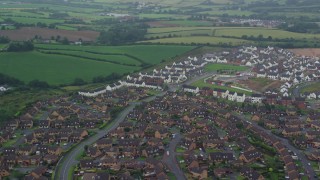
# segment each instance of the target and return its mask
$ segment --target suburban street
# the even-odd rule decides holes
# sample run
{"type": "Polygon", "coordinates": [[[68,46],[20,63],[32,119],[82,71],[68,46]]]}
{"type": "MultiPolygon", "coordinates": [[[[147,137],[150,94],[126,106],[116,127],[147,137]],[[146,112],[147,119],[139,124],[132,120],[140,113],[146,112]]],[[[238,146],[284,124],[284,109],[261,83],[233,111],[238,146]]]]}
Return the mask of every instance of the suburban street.
{"type": "Polygon", "coordinates": [[[59,162],[61,163],[55,167],[59,167],[55,170],[55,175],[54,179],[59,180],[68,180],[68,173],[71,168],[79,162],[76,159],[77,155],[81,153],[81,151],[83,151],[85,146],[88,145],[92,144],[105,135],[119,126],[119,124],[125,120],[125,118],[130,111],[135,107],[135,105],[131,105],[128,107],[120,113],[116,119],[114,119],[111,126],[107,126],[106,129],[100,130],[96,132],[98,133],[81,142],[64,156],[62,158],[59,162]]]}
{"type": "Polygon", "coordinates": [[[170,170],[175,176],[177,179],[178,180],[182,180],[186,179],[183,172],[179,166],[179,163],[177,162],[175,150],[176,146],[178,145],[181,140],[182,137],[178,132],[173,139],[171,141],[169,145],[169,147],[166,151],[168,151],[169,152],[169,156],[165,151],[165,155],[163,156],[163,160],[162,160],[167,166],[170,170]]]}
{"type": "Polygon", "coordinates": [[[292,91],[292,95],[295,97],[300,97],[301,89],[303,89],[305,87],[314,83],[316,83],[320,82],[320,81],[311,81],[313,82],[308,82],[302,83],[296,86],[295,87],[292,91]]]}
{"type": "MultiPolygon", "coordinates": [[[[107,126],[105,129],[99,130],[96,133],[96,134],[81,142],[64,156],[60,159],[59,163],[56,166],[54,179],[57,180],[68,180],[68,175],[69,171],[72,167],[73,166],[78,164],[80,162],[76,160],[77,155],[79,155],[86,145],[90,145],[97,141],[97,140],[101,138],[111,131],[115,129],[119,126],[119,124],[125,120],[125,118],[129,112],[133,110],[135,106],[136,106],[141,103],[139,102],[134,102],[136,103],[131,103],[128,107],[119,114],[116,119],[114,119],[111,126],[107,126]]],[[[157,95],[153,96],[143,99],[144,102],[149,102],[153,100],[158,96],[162,96],[165,95],[165,92],[162,92],[157,95]]]]}
{"type": "MultiPolygon", "coordinates": [[[[300,150],[291,145],[287,139],[279,137],[279,136],[274,135],[271,131],[272,130],[265,129],[257,124],[256,122],[252,121],[250,121],[250,123],[262,131],[266,132],[269,136],[273,136],[278,139],[290,150],[297,155],[302,164],[303,168],[309,173],[306,174],[310,176],[310,179],[317,179],[313,177],[316,175],[316,174],[314,170],[311,165],[308,164],[312,162],[308,160],[303,152],[300,150]]],[[[244,121],[249,121],[244,116],[237,114],[235,114],[236,116],[240,118],[244,121]]]]}

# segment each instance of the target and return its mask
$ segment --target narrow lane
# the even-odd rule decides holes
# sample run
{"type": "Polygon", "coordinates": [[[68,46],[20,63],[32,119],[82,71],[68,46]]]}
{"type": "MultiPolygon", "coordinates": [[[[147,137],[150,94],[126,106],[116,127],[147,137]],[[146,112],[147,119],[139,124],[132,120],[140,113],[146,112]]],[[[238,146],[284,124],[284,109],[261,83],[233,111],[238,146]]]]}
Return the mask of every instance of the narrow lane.
{"type": "MultiPolygon", "coordinates": [[[[307,175],[309,175],[311,180],[313,179],[317,179],[315,177],[316,174],[314,170],[310,164],[311,164],[311,161],[308,160],[305,155],[302,151],[296,148],[289,143],[288,139],[283,138],[275,135],[271,132],[271,130],[266,129],[260,126],[255,122],[251,121],[249,121],[252,125],[256,127],[262,131],[266,132],[269,136],[272,136],[281,141],[283,144],[285,146],[290,150],[297,155],[302,164],[303,168],[308,172],[307,175]]],[[[235,115],[241,119],[241,120],[249,122],[248,121],[243,115],[241,115],[234,113],[234,115],[235,115]]]]}
{"type": "Polygon", "coordinates": [[[182,137],[180,134],[176,134],[174,138],[171,141],[167,150],[167,151],[163,157],[163,163],[165,163],[170,170],[175,176],[177,179],[178,180],[182,180],[186,179],[186,178],[183,172],[179,166],[179,163],[177,162],[176,155],[175,151],[176,147],[180,141],[181,141],[182,137]],[[169,154],[167,153],[168,151],[169,153],[169,154]]]}

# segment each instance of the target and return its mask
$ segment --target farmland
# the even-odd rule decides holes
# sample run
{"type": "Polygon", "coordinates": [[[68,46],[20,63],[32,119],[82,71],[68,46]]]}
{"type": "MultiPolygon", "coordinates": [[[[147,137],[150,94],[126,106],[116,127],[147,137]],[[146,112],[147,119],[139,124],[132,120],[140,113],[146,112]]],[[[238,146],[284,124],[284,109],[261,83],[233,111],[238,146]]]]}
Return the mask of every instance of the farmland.
{"type": "Polygon", "coordinates": [[[61,30],[55,29],[39,28],[30,27],[26,28],[22,28],[17,30],[4,30],[0,31],[0,35],[3,36],[8,36],[11,40],[18,41],[28,40],[33,38],[36,36],[43,39],[52,39],[52,38],[56,39],[56,37],[61,37],[61,39],[65,37],[69,39],[67,40],[74,41],[79,41],[80,38],[83,41],[92,41],[96,40],[99,35],[99,33],[94,31],[79,31],[61,30]]]}
{"type": "Polygon", "coordinates": [[[28,52],[24,53],[0,53],[0,72],[4,73],[22,80],[26,82],[36,79],[48,82],[48,83],[53,85],[66,84],[71,83],[76,78],[81,78],[87,81],[91,81],[92,78],[96,76],[106,76],[112,73],[117,73],[121,74],[134,71],[139,69],[139,67],[126,66],[114,64],[106,62],[90,61],[81,58],[77,58],[61,55],[50,55],[44,54],[37,52],[28,52]]]}
{"type": "Polygon", "coordinates": [[[38,44],[37,47],[39,51],[18,53],[14,53],[4,52],[0,53],[0,72],[20,79],[25,82],[28,82],[35,79],[45,81],[52,85],[69,84],[73,82],[75,78],[80,78],[90,83],[93,77],[100,76],[106,76],[112,73],[116,73],[120,74],[129,73],[143,68],[141,63],[153,64],[157,64],[164,60],[184,53],[194,48],[190,46],[161,46],[157,45],[151,46],[147,46],[143,45],[139,46],[75,46],[67,45],[50,45],[38,44]]]}
{"type": "Polygon", "coordinates": [[[187,44],[207,44],[218,45],[224,43],[228,44],[237,45],[245,44],[249,43],[249,41],[240,39],[230,38],[215,37],[207,36],[193,36],[189,37],[181,37],[167,38],[144,41],[141,42],[145,42],[154,43],[166,44],[164,43],[173,44],[182,44],[180,43],[187,44]]]}
{"type": "Polygon", "coordinates": [[[174,45],[170,46],[154,45],[145,45],[123,46],[85,46],[63,45],[53,45],[41,44],[37,44],[36,47],[41,49],[52,50],[69,50],[84,51],[96,53],[111,54],[123,55],[126,54],[134,57],[146,63],[151,64],[157,64],[164,60],[169,58],[174,57],[195,48],[194,46],[180,46],[174,45]]]}
{"type": "Polygon", "coordinates": [[[273,38],[284,39],[288,38],[301,39],[307,39],[320,38],[320,34],[314,34],[298,33],[290,32],[282,30],[277,29],[259,28],[220,28],[222,29],[217,29],[215,33],[216,36],[222,36],[241,37],[244,35],[258,37],[256,36],[263,35],[261,36],[266,37],[270,36],[273,38]]]}

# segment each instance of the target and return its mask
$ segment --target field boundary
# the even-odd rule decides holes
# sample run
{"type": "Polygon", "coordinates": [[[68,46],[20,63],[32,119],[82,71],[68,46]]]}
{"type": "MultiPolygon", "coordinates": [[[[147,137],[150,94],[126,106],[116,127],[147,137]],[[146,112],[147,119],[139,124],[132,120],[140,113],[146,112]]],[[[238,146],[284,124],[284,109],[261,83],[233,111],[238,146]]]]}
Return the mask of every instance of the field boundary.
{"type": "MultiPolygon", "coordinates": [[[[97,61],[102,62],[112,63],[114,64],[128,66],[136,66],[141,67],[141,64],[140,66],[138,65],[122,63],[106,59],[94,58],[80,55],[68,54],[60,52],[56,52],[48,50],[46,51],[41,50],[37,49],[36,51],[37,51],[44,54],[50,54],[63,55],[72,57],[76,57],[85,59],[97,61]]],[[[83,51],[75,51],[78,52],[85,52],[83,51]]]]}

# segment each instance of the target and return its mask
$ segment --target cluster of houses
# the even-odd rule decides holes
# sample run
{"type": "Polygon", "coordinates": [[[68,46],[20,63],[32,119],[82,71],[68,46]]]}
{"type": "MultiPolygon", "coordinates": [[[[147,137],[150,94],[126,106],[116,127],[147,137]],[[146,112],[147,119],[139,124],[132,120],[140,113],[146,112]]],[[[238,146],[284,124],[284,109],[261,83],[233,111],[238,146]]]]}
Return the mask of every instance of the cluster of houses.
{"type": "Polygon", "coordinates": [[[320,80],[320,61],[318,57],[314,57],[296,56],[291,52],[287,50],[271,47],[264,48],[260,48],[252,46],[248,46],[227,51],[219,52],[211,54],[206,54],[201,57],[205,60],[209,60],[213,61],[217,58],[224,59],[230,64],[246,66],[252,67],[254,73],[256,77],[261,78],[267,78],[272,80],[279,81],[283,82],[283,83],[279,90],[284,96],[289,96],[289,89],[293,86],[304,82],[315,81],[320,80]]]}
{"type": "MultiPolygon", "coordinates": [[[[298,84],[311,81],[318,81],[320,78],[320,63],[319,58],[313,57],[301,57],[295,56],[292,52],[282,49],[278,49],[273,47],[261,48],[251,46],[249,47],[244,47],[228,51],[223,51],[211,54],[203,54],[202,59],[207,62],[219,63],[223,60],[230,64],[248,66],[252,68],[256,77],[261,78],[267,78],[276,81],[282,82],[282,84],[277,91],[267,92],[263,95],[257,94],[253,94],[249,96],[244,95],[246,94],[229,91],[228,88],[215,88],[210,90],[209,88],[201,88],[190,86],[184,86],[183,89],[185,92],[198,93],[202,92],[206,94],[211,94],[216,97],[227,99],[231,101],[242,102],[261,103],[265,100],[267,100],[273,95],[275,100],[279,102],[287,98],[289,102],[294,101],[290,96],[289,89],[298,84]]],[[[305,97],[309,99],[316,99],[320,97],[319,92],[314,92],[301,95],[301,97],[305,97]]]]}
{"type": "Polygon", "coordinates": [[[255,26],[261,27],[274,28],[284,23],[284,22],[276,20],[269,20],[253,19],[238,19],[234,18],[230,20],[230,23],[235,24],[249,24],[247,25],[252,26],[257,27],[255,26]]]}
{"type": "Polygon", "coordinates": [[[248,66],[253,67],[253,71],[256,73],[256,77],[267,78],[273,80],[278,80],[284,82],[279,91],[285,95],[283,96],[288,96],[288,89],[293,86],[304,82],[315,81],[320,80],[320,61],[318,57],[312,57],[296,56],[291,52],[287,50],[270,47],[263,49],[255,47],[246,47],[239,49],[240,55],[236,56],[241,59],[241,64],[248,66]]]}
{"type": "Polygon", "coordinates": [[[300,96],[305,97],[308,99],[320,99],[320,91],[316,92],[306,93],[304,93],[300,96]]]}
{"type": "MultiPolygon", "coordinates": [[[[113,91],[122,87],[140,87],[158,90],[163,90],[165,84],[174,84],[181,83],[187,80],[191,76],[195,76],[203,73],[204,66],[208,63],[216,63],[218,60],[210,61],[212,60],[199,59],[195,57],[194,58],[188,57],[187,59],[179,62],[174,62],[171,66],[167,65],[162,69],[155,69],[151,72],[145,73],[141,72],[135,75],[128,75],[125,80],[121,80],[118,82],[96,90],[87,92],[82,91],[77,94],[89,97],[94,97],[100,94],[103,94],[109,91],[113,91]]],[[[221,60],[221,63],[228,63],[224,60],[221,60]]],[[[219,57],[218,59],[219,63],[220,63],[219,57]]]]}
{"type": "MultiPolygon", "coordinates": [[[[268,166],[264,153],[251,142],[253,138],[275,150],[269,153],[276,153],[279,160],[279,166],[284,169],[286,178],[293,179],[301,179],[300,171],[296,164],[294,156],[282,142],[275,135],[271,136],[263,131],[262,127],[249,123],[234,115],[227,109],[231,107],[226,103],[216,101],[215,97],[196,96],[182,92],[167,92],[165,96],[156,98],[155,100],[136,107],[128,114],[126,120],[104,138],[100,139],[86,149],[86,157],[79,163],[80,171],[80,176],[87,176],[91,169],[97,168],[106,169],[111,169],[116,172],[116,177],[121,177],[125,175],[127,177],[133,176],[133,169],[137,170],[141,170],[143,178],[147,179],[158,178],[166,178],[169,171],[164,156],[168,142],[174,137],[170,130],[173,127],[179,129],[182,137],[178,145],[180,159],[177,163],[184,171],[187,178],[205,179],[213,176],[221,178],[237,172],[242,176],[251,179],[264,179],[269,177],[263,177],[261,169],[250,168],[252,164],[259,163],[268,166]],[[155,162],[150,167],[150,161],[155,162]],[[219,166],[224,163],[223,167],[219,166]]],[[[290,123],[289,119],[294,117],[291,110],[285,111],[274,109],[266,109],[255,106],[250,109],[246,106],[241,107],[235,106],[232,110],[245,113],[256,114],[263,114],[264,119],[274,119],[266,116],[272,114],[279,117],[282,116],[287,118],[285,126],[293,128],[296,123],[290,123]]],[[[289,137],[289,133],[285,127],[282,132],[285,137],[289,137]]]]}
{"type": "MultiPolygon", "coordinates": [[[[100,127],[103,123],[105,124],[111,119],[113,107],[119,108],[127,106],[129,101],[137,100],[148,96],[147,91],[143,88],[125,88],[99,95],[93,98],[76,95],[69,97],[62,96],[35,103],[23,115],[18,118],[7,121],[1,125],[0,141],[2,146],[0,149],[0,173],[0,177],[9,176],[11,171],[16,167],[24,167],[33,168],[39,166],[43,166],[47,170],[38,176],[44,178],[42,175],[49,172],[50,166],[54,166],[56,162],[60,159],[62,152],[66,151],[71,145],[80,142],[89,136],[89,132],[85,129],[91,129],[100,127]],[[6,142],[15,140],[18,143],[11,145],[6,142]],[[23,136],[19,133],[23,131],[23,136]]],[[[33,171],[27,176],[32,176],[33,171]]],[[[51,174],[46,175],[51,177],[51,174]]]]}

